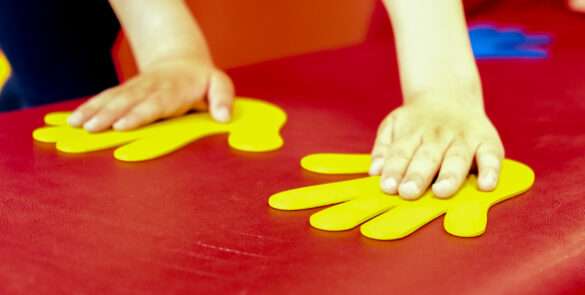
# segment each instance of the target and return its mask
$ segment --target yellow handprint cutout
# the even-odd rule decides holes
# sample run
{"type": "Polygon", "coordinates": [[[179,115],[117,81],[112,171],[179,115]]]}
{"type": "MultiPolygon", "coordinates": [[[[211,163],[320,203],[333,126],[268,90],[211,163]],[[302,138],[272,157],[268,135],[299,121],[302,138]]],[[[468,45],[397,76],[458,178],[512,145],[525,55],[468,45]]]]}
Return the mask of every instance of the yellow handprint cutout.
{"type": "Polygon", "coordinates": [[[268,152],[279,148],[284,144],[279,132],[286,120],[286,113],[276,106],[262,101],[242,98],[237,98],[234,103],[232,119],[230,123],[225,124],[214,122],[208,113],[196,113],[155,123],[145,127],[130,131],[108,131],[100,133],[90,133],[82,129],[70,127],[67,123],[67,119],[70,113],[51,113],[45,116],[45,123],[50,126],[37,129],[33,132],[33,138],[38,141],[48,143],[55,143],[58,150],[68,153],[84,153],[121,146],[114,151],[114,156],[117,160],[134,162],[153,159],[170,153],[198,139],[215,134],[229,133],[228,142],[232,148],[249,152],[268,152]]]}
{"type": "MultiPolygon", "coordinates": [[[[351,229],[363,223],[360,229],[363,235],[372,239],[385,240],[399,239],[407,236],[431,221],[444,214],[444,228],[450,234],[461,237],[475,237],[484,233],[487,225],[487,212],[491,206],[525,192],[532,186],[535,176],[531,168],[524,164],[511,160],[503,160],[500,182],[493,192],[482,192],[477,190],[476,177],[471,174],[457,194],[449,199],[437,199],[430,190],[418,200],[410,201],[385,194],[379,189],[380,177],[376,176],[299,188],[278,193],[270,197],[269,204],[273,208],[283,210],[298,210],[338,204],[313,214],[310,218],[310,224],[315,228],[328,231],[339,231],[351,229]]],[[[302,159],[301,165],[305,170],[325,174],[351,174],[368,172],[371,156],[359,154],[313,154],[302,159]]]]}
{"type": "Polygon", "coordinates": [[[10,66],[6,58],[2,52],[0,50],[0,90],[10,75],[10,66]]]}

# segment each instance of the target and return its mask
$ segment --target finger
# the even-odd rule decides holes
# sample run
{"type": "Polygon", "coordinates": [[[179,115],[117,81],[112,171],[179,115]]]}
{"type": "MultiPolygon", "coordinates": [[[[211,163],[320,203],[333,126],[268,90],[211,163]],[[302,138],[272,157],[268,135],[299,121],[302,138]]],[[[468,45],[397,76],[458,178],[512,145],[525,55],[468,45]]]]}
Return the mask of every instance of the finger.
{"type": "Polygon", "coordinates": [[[86,122],[102,108],[102,106],[109,102],[112,98],[115,92],[116,88],[112,88],[114,89],[109,89],[101,93],[90,99],[75,110],[67,120],[68,124],[74,127],[79,127],[83,126],[86,122]]]}
{"type": "Polygon", "coordinates": [[[138,96],[141,95],[126,87],[116,92],[114,96],[105,104],[83,125],[85,129],[91,132],[98,132],[109,128],[124,115],[143,98],[138,96]]]}
{"type": "Polygon", "coordinates": [[[391,142],[392,138],[392,123],[393,119],[390,117],[383,121],[378,129],[377,134],[371,154],[372,158],[369,170],[369,175],[380,175],[382,171],[384,163],[384,157],[387,149],[391,142]]]}
{"type": "Polygon", "coordinates": [[[479,172],[478,181],[478,188],[483,191],[490,191],[494,190],[497,184],[501,167],[501,163],[504,157],[504,149],[500,142],[496,141],[497,142],[483,142],[478,148],[476,154],[476,160],[479,172]]]}
{"type": "Polygon", "coordinates": [[[466,143],[462,140],[455,140],[447,150],[444,157],[437,180],[432,187],[433,193],[440,198],[447,198],[452,196],[459,188],[462,185],[468,174],[472,164],[474,152],[474,148],[466,143]]]}
{"type": "Polygon", "coordinates": [[[211,84],[206,82],[204,83],[201,79],[194,81],[191,86],[191,91],[188,96],[188,100],[189,104],[193,110],[205,112],[209,111],[208,99],[205,97],[209,92],[211,84]]]}
{"type": "Polygon", "coordinates": [[[234,86],[229,76],[220,70],[215,70],[212,74],[210,81],[208,96],[211,116],[218,122],[228,122],[231,118],[232,105],[234,97],[234,86]]]}
{"type": "Polygon", "coordinates": [[[398,189],[400,196],[405,199],[415,199],[421,196],[431,183],[439,168],[443,158],[444,154],[449,142],[443,139],[436,137],[422,144],[416,151],[408,167],[405,175],[398,189]]]}
{"type": "Polygon", "coordinates": [[[383,191],[389,194],[396,194],[398,189],[398,184],[401,180],[410,162],[415,151],[420,143],[420,136],[407,136],[407,137],[393,141],[388,148],[384,160],[384,166],[381,179],[381,187],[383,191]]]}
{"type": "Polygon", "coordinates": [[[149,99],[140,103],[133,108],[123,117],[115,123],[116,130],[130,130],[138,127],[155,121],[162,117],[163,111],[161,104],[155,99],[149,99]]]}
{"type": "MultiPolygon", "coordinates": [[[[145,101],[149,100],[152,101],[152,105],[157,105],[158,113],[155,119],[177,117],[183,115],[192,109],[198,109],[207,107],[203,98],[206,91],[207,86],[202,84],[200,80],[193,81],[188,79],[168,79],[166,80],[151,82],[150,85],[140,86],[144,95],[141,100],[145,101]]],[[[132,126],[125,126],[129,124],[125,117],[121,117],[114,125],[115,130],[128,130],[137,127],[143,123],[132,126]]]]}
{"type": "MultiPolygon", "coordinates": [[[[159,118],[172,118],[181,116],[193,109],[201,110],[200,108],[206,109],[207,107],[203,97],[204,90],[190,91],[182,91],[180,90],[192,88],[188,85],[187,86],[179,84],[184,81],[179,81],[179,83],[175,84],[171,87],[162,87],[152,94],[152,98],[159,104],[160,110],[159,118]]],[[[204,87],[195,84],[194,88],[199,89],[204,87]]]]}

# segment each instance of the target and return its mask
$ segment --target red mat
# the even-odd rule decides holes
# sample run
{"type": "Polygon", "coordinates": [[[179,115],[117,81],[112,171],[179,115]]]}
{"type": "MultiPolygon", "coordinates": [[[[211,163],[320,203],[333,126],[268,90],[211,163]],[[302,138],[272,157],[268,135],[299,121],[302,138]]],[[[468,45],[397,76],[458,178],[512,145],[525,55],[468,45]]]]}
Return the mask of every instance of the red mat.
{"type": "Polygon", "coordinates": [[[476,239],[460,239],[445,234],[438,219],[402,241],[380,242],[362,238],[357,230],[332,234],[311,229],[307,222],[310,212],[278,212],[267,207],[266,200],[271,193],[295,187],[340,179],[306,173],[297,168],[300,157],[313,152],[367,152],[380,119],[400,102],[396,67],[389,38],[373,39],[360,46],[271,62],[230,71],[241,95],[262,98],[280,105],[290,114],[284,133],[286,144],[281,151],[256,156],[229,150],[224,136],[210,137],[167,157],[145,163],[131,164],[114,161],[110,150],[81,156],[59,154],[52,146],[33,143],[30,134],[47,111],[73,108],[74,102],[0,116],[0,294],[89,293],[159,294],[163,293],[216,294],[585,294],[585,92],[585,17],[564,11],[560,3],[538,2],[521,8],[517,1],[480,14],[477,20],[490,20],[505,25],[523,24],[529,32],[550,32],[554,38],[550,59],[535,61],[494,61],[481,63],[488,111],[501,133],[510,157],[532,165],[538,178],[531,192],[492,208],[487,233],[476,239]]]}

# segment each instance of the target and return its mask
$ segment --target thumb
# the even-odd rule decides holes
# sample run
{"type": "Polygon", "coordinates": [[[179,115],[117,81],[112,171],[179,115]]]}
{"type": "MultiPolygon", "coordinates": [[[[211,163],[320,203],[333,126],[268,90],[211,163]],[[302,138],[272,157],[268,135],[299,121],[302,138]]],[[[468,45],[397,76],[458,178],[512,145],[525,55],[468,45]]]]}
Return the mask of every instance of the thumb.
{"type": "Polygon", "coordinates": [[[229,76],[220,70],[216,70],[211,74],[208,96],[211,116],[217,121],[224,123],[229,122],[231,119],[233,100],[235,95],[234,90],[234,86],[229,76]]]}

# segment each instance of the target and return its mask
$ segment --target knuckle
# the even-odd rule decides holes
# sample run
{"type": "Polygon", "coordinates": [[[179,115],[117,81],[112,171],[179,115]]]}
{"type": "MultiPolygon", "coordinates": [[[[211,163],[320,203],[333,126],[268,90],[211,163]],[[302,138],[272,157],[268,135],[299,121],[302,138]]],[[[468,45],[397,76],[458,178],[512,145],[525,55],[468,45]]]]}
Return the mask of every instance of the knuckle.
{"type": "Polygon", "coordinates": [[[443,127],[437,126],[431,129],[431,135],[430,135],[432,139],[438,140],[444,137],[446,132],[443,127]]]}
{"type": "Polygon", "coordinates": [[[160,88],[160,82],[156,79],[147,78],[143,78],[141,79],[137,79],[133,81],[132,82],[132,86],[141,89],[146,92],[149,93],[153,93],[159,90],[160,88]]]}
{"type": "Polygon", "coordinates": [[[481,157],[479,157],[478,166],[479,164],[481,170],[486,168],[491,169],[499,169],[499,168],[501,164],[501,159],[497,158],[496,156],[490,155],[485,155],[481,157]]]}
{"type": "Polygon", "coordinates": [[[88,111],[97,109],[106,102],[104,101],[105,100],[98,97],[94,97],[96,98],[93,98],[88,101],[81,106],[80,109],[86,110],[88,111]]]}
{"type": "Polygon", "coordinates": [[[388,134],[379,134],[376,139],[375,141],[377,145],[378,144],[384,146],[389,146],[391,142],[391,136],[388,134]]]}
{"type": "Polygon", "coordinates": [[[376,141],[379,142],[389,143],[392,136],[392,120],[390,117],[386,117],[379,126],[376,135],[376,141]]]}
{"type": "Polygon", "coordinates": [[[441,178],[451,177],[456,179],[460,179],[466,176],[468,171],[469,171],[469,166],[461,162],[454,162],[450,161],[452,162],[445,162],[443,166],[441,168],[439,173],[441,178]]]}
{"type": "Polygon", "coordinates": [[[180,90],[184,88],[180,84],[175,82],[176,81],[163,80],[165,81],[158,81],[154,83],[150,86],[151,90],[150,93],[155,93],[156,97],[163,97],[171,95],[174,93],[180,92],[180,90]]]}
{"type": "Polygon", "coordinates": [[[388,176],[396,178],[400,178],[403,174],[405,170],[405,166],[397,163],[389,163],[385,162],[382,171],[382,176],[384,177],[388,177],[388,176]]]}
{"type": "Polygon", "coordinates": [[[123,86],[117,86],[119,87],[115,87],[109,88],[101,92],[98,96],[104,97],[109,96],[115,95],[118,92],[123,89],[123,86]]]}
{"type": "Polygon", "coordinates": [[[88,116],[91,114],[95,113],[97,110],[98,109],[97,106],[87,105],[89,104],[85,104],[81,106],[76,110],[84,116],[88,116]]]}
{"type": "Polygon", "coordinates": [[[131,118],[135,121],[140,122],[147,120],[149,116],[145,113],[142,111],[135,111],[130,114],[127,115],[126,118],[131,118]]]}
{"type": "Polygon", "coordinates": [[[464,141],[468,136],[465,130],[464,129],[460,129],[455,132],[454,135],[455,140],[460,141],[464,141]]]}
{"type": "Polygon", "coordinates": [[[470,161],[471,159],[471,154],[468,150],[463,148],[458,148],[460,149],[453,149],[446,155],[445,160],[451,161],[466,162],[470,161]]]}
{"type": "Polygon", "coordinates": [[[495,154],[501,159],[503,159],[505,156],[505,149],[502,143],[500,141],[500,143],[496,145],[495,150],[495,154]]]}
{"type": "Polygon", "coordinates": [[[151,103],[145,103],[139,107],[134,110],[134,112],[136,116],[142,118],[146,118],[155,117],[157,110],[157,106],[151,103]]]}
{"type": "Polygon", "coordinates": [[[439,173],[438,179],[447,179],[452,178],[450,179],[456,178],[456,174],[454,170],[455,169],[444,167],[443,167],[439,173]]]}
{"type": "Polygon", "coordinates": [[[434,127],[425,133],[423,137],[423,143],[429,144],[431,145],[435,145],[439,147],[446,147],[456,136],[450,131],[443,127],[439,126],[438,127],[434,127]]]}
{"type": "Polygon", "coordinates": [[[439,153],[438,151],[438,147],[422,147],[417,153],[417,158],[420,160],[431,162],[439,162],[441,158],[439,153]]]}
{"type": "Polygon", "coordinates": [[[166,110],[169,109],[165,99],[164,96],[160,95],[156,95],[156,96],[149,99],[147,103],[145,105],[148,110],[149,114],[151,114],[154,116],[162,116],[167,115],[168,111],[166,110]]]}
{"type": "Polygon", "coordinates": [[[388,150],[387,155],[387,157],[391,163],[395,161],[407,162],[410,161],[411,157],[411,153],[408,152],[405,148],[399,147],[392,147],[388,150]]]}
{"type": "Polygon", "coordinates": [[[127,100],[126,100],[121,97],[119,99],[115,99],[110,102],[103,107],[103,110],[109,112],[117,112],[124,108],[125,108],[128,103],[127,100]]]}
{"type": "Polygon", "coordinates": [[[96,105],[102,104],[108,101],[113,97],[117,96],[120,91],[120,89],[116,87],[114,88],[107,89],[92,98],[88,101],[88,104],[96,105]]]}
{"type": "Polygon", "coordinates": [[[482,144],[478,150],[478,155],[483,156],[490,156],[495,157],[499,159],[503,159],[505,155],[505,152],[502,144],[489,144],[491,145],[482,144]]]}
{"type": "Polygon", "coordinates": [[[372,149],[371,155],[376,156],[385,155],[388,148],[388,146],[380,143],[375,143],[372,149]]]}

